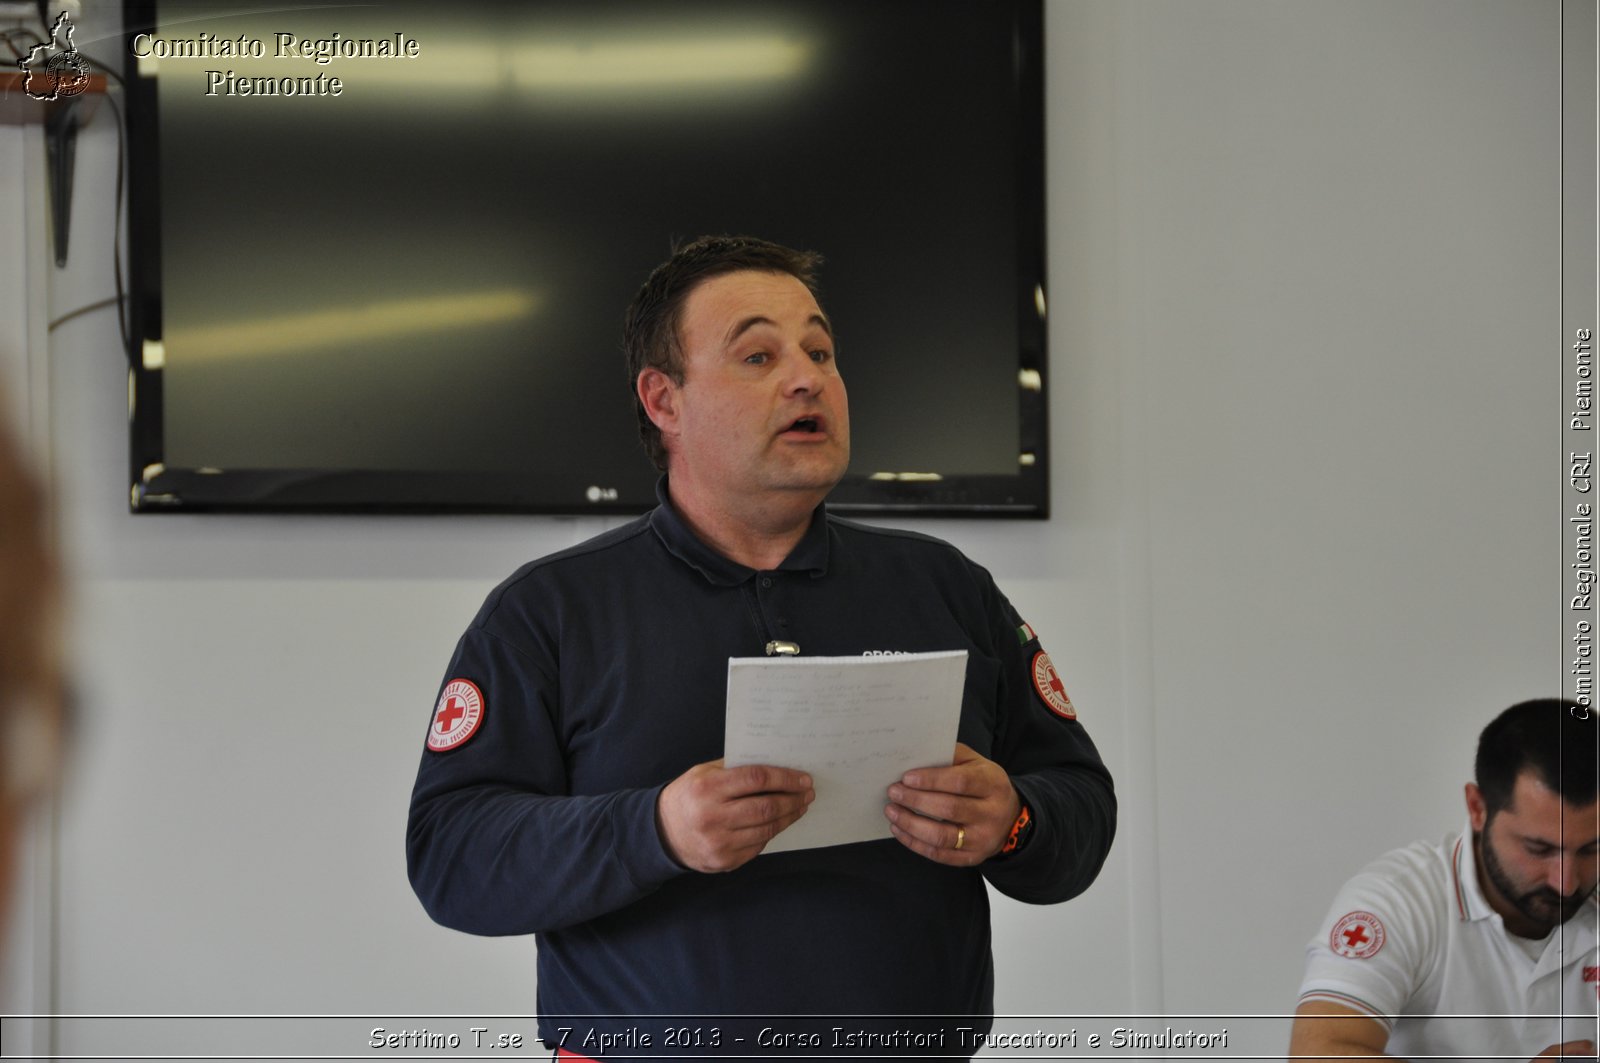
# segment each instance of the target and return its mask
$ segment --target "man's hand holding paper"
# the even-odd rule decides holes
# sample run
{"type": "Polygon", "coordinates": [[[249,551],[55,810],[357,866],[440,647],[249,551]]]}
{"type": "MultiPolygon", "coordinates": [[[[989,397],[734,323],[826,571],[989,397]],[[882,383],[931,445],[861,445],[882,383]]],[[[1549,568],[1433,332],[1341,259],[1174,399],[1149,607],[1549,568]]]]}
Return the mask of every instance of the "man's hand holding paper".
{"type": "Polygon", "coordinates": [[[1004,844],[1022,805],[1005,769],[958,741],[952,766],[941,768],[921,768],[906,772],[899,782],[888,788],[889,806],[884,810],[895,838],[911,850],[937,862],[953,866],[973,866],[996,854],[1004,844]]]}
{"type": "Polygon", "coordinates": [[[664,788],[657,802],[657,825],[669,854],[682,866],[701,872],[731,871],[756,856],[778,834],[798,820],[815,797],[810,777],[799,771],[765,765],[750,765],[729,769],[720,760],[696,765],[664,788]]]}

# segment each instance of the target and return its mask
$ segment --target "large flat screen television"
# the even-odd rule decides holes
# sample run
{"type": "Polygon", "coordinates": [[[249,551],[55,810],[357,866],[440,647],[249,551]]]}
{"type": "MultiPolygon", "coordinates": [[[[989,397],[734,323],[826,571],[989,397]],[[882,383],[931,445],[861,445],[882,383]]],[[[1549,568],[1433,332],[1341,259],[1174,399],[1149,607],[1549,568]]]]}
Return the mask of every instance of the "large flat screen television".
{"type": "Polygon", "coordinates": [[[822,299],[835,326],[852,415],[853,459],[829,505],[850,512],[1047,516],[1042,0],[462,0],[280,8],[212,0],[127,0],[131,307],[131,497],[134,510],[636,512],[653,505],[656,474],[639,444],[618,341],[624,305],[674,243],[707,233],[749,233],[823,254],[822,299]]]}

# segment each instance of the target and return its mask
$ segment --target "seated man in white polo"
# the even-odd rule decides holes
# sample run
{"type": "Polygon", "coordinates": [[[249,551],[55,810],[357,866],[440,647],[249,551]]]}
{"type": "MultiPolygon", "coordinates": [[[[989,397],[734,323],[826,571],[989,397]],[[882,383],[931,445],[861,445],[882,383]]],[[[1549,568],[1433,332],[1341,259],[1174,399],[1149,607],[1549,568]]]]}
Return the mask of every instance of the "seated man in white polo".
{"type": "Polygon", "coordinates": [[[1290,1056],[1440,1056],[1456,1058],[1594,1056],[1600,971],[1600,921],[1595,892],[1600,873],[1600,788],[1597,784],[1597,712],[1568,701],[1546,699],[1521,702],[1499,715],[1480,735],[1473,782],[1465,785],[1468,825],[1437,844],[1419,843],[1383,855],[1344,885],[1310,946],[1290,1046],[1290,1056]]]}

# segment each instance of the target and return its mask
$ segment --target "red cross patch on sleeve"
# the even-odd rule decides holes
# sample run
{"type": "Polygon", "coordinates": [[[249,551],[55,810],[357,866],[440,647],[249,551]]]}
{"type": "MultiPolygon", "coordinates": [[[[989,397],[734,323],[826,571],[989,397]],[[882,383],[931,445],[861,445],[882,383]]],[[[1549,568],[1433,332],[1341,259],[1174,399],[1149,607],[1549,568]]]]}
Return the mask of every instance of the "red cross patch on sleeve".
{"type": "Polygon", "coordinates": [[[1031,669],[1035,690],[1051,711],[1065,719],[1077,720],[1076,712],[1047,653],[1041,650],[1033,656],[1031,669]]]}
{"type": "Polygon", "coordinates": [[[1386,937],[1386,932],[1382,923],[1376,915],[1365,911],[1354,911],[1341,918],[1334,926],[1329,939],[1330,947],[1336,954],[1350,958],[1363,959],[1376,955],[1383,945],[1386,937]]]}
{"type": "Polygon", "coordinates": [[[445,752],[458,747],[472,737],[482,722],[486,703],[479,688],[470,680],[458,678],[448,682],[441,693],[430,726],[426,744],[428,749],[437,752],[445,752]]]}

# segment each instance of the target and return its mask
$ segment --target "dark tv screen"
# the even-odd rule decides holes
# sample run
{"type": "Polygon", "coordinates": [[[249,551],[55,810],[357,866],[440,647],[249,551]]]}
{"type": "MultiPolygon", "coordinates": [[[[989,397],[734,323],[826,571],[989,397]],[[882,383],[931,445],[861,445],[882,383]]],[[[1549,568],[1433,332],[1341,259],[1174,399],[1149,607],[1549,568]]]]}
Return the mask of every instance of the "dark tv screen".
{"type": "Polygon", "coordinates": [[[829,505],[860,513],[1047,515],[1041,3],[1037,0],[541,0],[519,3],[400,1],[278,9],[192,0],[127,3],[132,361],[132,506],[139,512],[218,510],[633,512],[653,505],[655,472],[640,447],[619,345],[621,312],[646,275],[679,242],[704,233],[747,233],[823,253],[822,301],[835,325],[852,417],[852,465],[829,505]]]}

